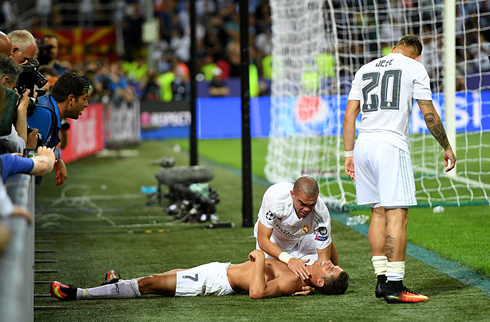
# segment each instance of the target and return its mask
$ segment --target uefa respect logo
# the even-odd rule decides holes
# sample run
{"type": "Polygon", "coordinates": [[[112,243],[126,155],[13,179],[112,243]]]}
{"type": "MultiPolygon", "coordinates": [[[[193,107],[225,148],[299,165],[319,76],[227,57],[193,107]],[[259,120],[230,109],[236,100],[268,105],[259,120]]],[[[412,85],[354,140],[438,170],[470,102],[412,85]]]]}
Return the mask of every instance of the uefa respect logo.
{"type": "Polygon", "coordinates": [[[191,115],[189,111],[162,112],[149,112],[145,111],[140,114],[140,124],[142,128],[149,128],[172,127],[181,127],[190,126],[191,120],[191,115]]]}

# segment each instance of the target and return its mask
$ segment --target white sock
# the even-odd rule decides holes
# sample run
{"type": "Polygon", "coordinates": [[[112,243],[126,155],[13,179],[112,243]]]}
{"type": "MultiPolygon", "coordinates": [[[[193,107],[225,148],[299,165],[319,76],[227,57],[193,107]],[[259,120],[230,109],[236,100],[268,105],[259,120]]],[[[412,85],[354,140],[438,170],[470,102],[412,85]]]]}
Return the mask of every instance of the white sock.
{"type": "Polygon", "coordinates": [[[388,262],[386,272],[387,280],[390,281],[402,281],[404,277],[405,269],[405,262],[403,261],[400,261],[396,262],[388,262]]]}
{"type": "Polygon", "coordinates": [[[388,261],[386,256],[373,256],[372,259],[372,261],[376,276],[377,275],[385,275],[386,273],[388,261]]]}
{"type": "Polygon", "coordinates": [[[77,288],[77,300],[84,299],[112,299],[133,298],[140,297],[141,293],[139,292],[138,283],[139,277],[138,279],[126,280],[120,280],[116,283],[113,284],[109,284],[97,287],[85,289],[77,288]]]}

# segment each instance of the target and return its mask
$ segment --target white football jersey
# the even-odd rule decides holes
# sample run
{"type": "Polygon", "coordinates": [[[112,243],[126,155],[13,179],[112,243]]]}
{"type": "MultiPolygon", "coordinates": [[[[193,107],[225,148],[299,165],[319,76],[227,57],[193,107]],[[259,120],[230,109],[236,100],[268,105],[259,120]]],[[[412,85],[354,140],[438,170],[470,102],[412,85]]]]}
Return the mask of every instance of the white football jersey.
{"type": "Polygon", "coordinates": [[[323,249],[329,246],[331,242],[331,231],[329,211],[323,201],[319,197],[314,210],[305,218],[300,219],[296,214],[293,205],[293,200],[289,192],[293,189],[293,183],[286,182],[275,184],[268,188],[264,195],[258,216],[258,220],[255,226],[255,234],[257,231],[257,227],[259,220],[265,227],[273,229],[272,233],[277,245],[283,250],[289,250],[296,246],[304,236],[314,234],[317,249],[323,249]]]}
{"type": "Polygon", "coordinates": [[[379,140],[389,143],[409,152],[410,148],[409,137],[409,122],[412,109],[413,99],[432,100],[429,77],[425,68],[421,63],[400,53],[392,53],[384,57],[375,60],[361,67],[356,73],[349,96],[348,100],[359,100],[362,117],[358,140],[379,140]]]}

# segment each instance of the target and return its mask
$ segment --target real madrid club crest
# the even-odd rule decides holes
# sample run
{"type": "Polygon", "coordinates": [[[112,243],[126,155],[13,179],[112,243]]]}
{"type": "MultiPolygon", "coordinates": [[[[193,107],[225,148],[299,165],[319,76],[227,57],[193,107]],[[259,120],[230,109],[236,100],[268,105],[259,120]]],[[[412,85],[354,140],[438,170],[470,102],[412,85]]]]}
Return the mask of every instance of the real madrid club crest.
{"type": "Polygon", "coordinates": [[[309,228],[306,224],[302,229],[301,227],[301,232],[305,234],[309,232],[309,228]]]}

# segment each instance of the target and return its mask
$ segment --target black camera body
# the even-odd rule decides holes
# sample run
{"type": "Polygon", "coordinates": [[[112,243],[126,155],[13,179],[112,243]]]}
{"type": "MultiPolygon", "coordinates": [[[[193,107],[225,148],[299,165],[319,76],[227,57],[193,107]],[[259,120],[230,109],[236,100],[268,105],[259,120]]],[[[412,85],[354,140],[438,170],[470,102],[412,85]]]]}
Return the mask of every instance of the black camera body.
{"type": "Polygon", "coordinates": [[[37,58],[40,65],[47,65],[50,61],[51,60],[50,55],[53,45],[49,44],[40,44],[42,45],[38,45],[38,58],[37,58]]]}
{"type": "Polygon", "coordinates": [[[34,91],[34,86],[41,88],[49,82],[38,70],[40,65],[36,59],[32,58],[28,58],[26,63],[20,65],[24,71],[20,74],[18,78],[16,88],[23,87],[31,90],[31,97],[34,91]]]}
{"type": "MultiPolygon", "coordinates": [[[[41,146],[43,146],[43,144],[42,135],[39,133],[37,133],[36,149],[41,146]]],[[[28,126],[27,127],[27,134],[29,135],[34,129],[32,127],[28,126]]]]}
{"type": "Polygon", "coordinates": [[[25,64],[20,65],[23,70],[19,76],[17,82],[16,87],[21,98],[26,90],[26,89],[30,89],[30,101],[29,106],[27,112],[28,117],[32,115],[37,103],[37,99],[33,98],[35,87],[39,87],[36,90],[39,96],[45,95],[45,91],[41,89],[48,81],[39,71],[38,69],[40,65],[38,61],[33,58],[29,58],[25,64]]]}
{"type": "Polygon", "coordinates": [[[67,119],[62,119],[60,123],[60,129],[65,131],[69,130],[70,126],[70,124],[67,119]]]}

